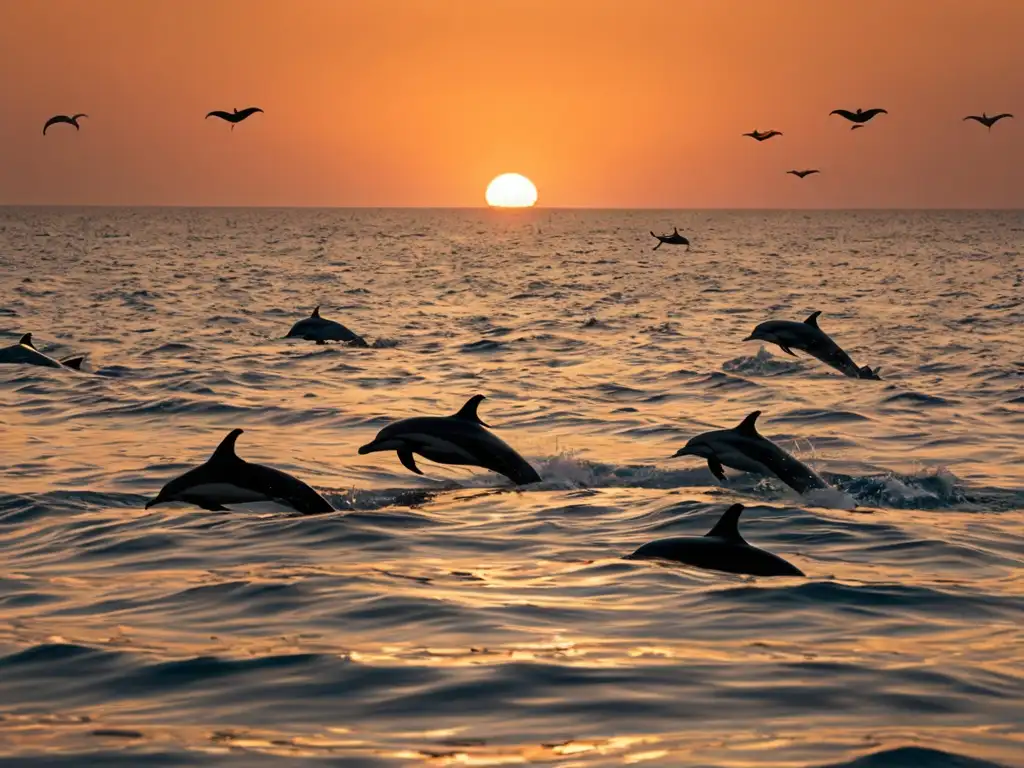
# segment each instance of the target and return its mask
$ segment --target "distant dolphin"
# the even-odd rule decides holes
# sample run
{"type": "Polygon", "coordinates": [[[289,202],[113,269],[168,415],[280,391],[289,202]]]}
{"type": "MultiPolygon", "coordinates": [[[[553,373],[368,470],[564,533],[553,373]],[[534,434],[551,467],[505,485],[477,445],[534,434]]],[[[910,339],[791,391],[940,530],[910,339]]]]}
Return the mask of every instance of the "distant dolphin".
{"type": "Polygon", "coordinates": [[[818,326],[817,319],[821,312],[815,310],[803,323],[792,321],[769,321],[759,324],[744,341],[759,340],[778,345],[785,353],[795,356],[791,349],[799,349],[852,378],[880,380],[878,373],[880,368],[872,369],[868,366],[858,367],[846,352],[841,348],[818,326]]]}
{"type": "Polygon", "coordinates": [[[312,488],[296,478],[276,469],[247,462],[236,455],[235,444],[243,429],[233,429],[223,440],[209,459],[203,464],[168,482],[153,499],[146,503],[145,508],[174,501],[189,503],[211,511],[223,511],[225,504],[236,504],[271,501],[290,507],[303,514],[313,514],[333,511],[333,507],[312,488]]]}
{"type": "Polygon", "coordinates": [[[803,576],[803,572],[777,555],[750,545],[743,539],[738,530],[738,520],[744,508],[743,504],[734,504],[727,509],[712,529],[702,537],[678,537],[658,540],[647,543],[625,558],[630,560],[653,559],[669,560],[704,569],[759,576],[803,576]]]}
{"type": "Polygon", "coordinates": [[[314,341],[318,344],[323,344],[327,341],[337,341],[346,342],[356,347],[368,347],[367,341],[340,323],[335,321],[322,318],[319,312],[319,304],[313,311],[310,317],[296,322],[287,334],[286,338],[301,338],[307,340],[314,341]]]}
{"type": "Polygon", "coordinates": [[[486,425],[477,414],[477,406],[486,396],[477,394],[470,398],[455,415],[443,417],[418,417],[401,420],[389,425],[380,431],[374,440],[358,449],[360,455],[382,451],[396,450],[401,464],[414,473],[423,474],[414,461],[414,452],[436,463],[482,467],[502,475],[518,485],[539,482],[541,478],[529,463],[507,444],[486,429],[486,425]]]}
{"type": "Polygon", "coordinates": [[[755,423],[762,411],[753,411],[737,426],[730,429],[710,431],[696,436],[687,442],[685,447],[676,452],[672,458],[683,456],[698,456],[707,460],[709,470],[721,481],[725,480],[723,465],[742,471],[776,477],[799,493],[803,493],[809,490],[827,488],[827,484],[810,468],[758,433],[755,423]]]}
{"type": "Polygon", "coordinates": [[[80,128],[78,121],[81,118],[89,116],[83,113],[79,113],[70,116],[66,115],[56,115],[50,118],[45,122],[42,133],[45,137],[48,128],[52,125],[62,123],[73,125],[78,131],[80,128]]]}
{"type": "Polygon", "coordinates": [[[658,243],[652,250],[656,250],[663,244],[673,244],[686,245],[688,251],[690,243],[688,239],[679,233],[677,228],[674,227],[673,233],[669,235],[660,235],[656,234],[651,230],[650,234],[660,241],[658,243]]]}
{"type": "Polygon", "coordinates": [[[69,368],[80,371],[85,356],[76,356],[59,360],[53,358],[37,350],[32,343],[32,333],[25,333],[18,343],[5,348],[0,349],[0,364],[28,364],[53,368],[69,368]]]}

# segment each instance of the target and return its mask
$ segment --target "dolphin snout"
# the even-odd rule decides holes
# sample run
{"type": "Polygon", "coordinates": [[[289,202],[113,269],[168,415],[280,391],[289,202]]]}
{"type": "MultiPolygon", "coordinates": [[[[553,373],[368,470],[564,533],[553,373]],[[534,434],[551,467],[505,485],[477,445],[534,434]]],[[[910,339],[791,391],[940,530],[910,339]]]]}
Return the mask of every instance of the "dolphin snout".
{"type": "Polygon", "coordinates": [[[144,509],[148,509],[151,507],[163,502],[165,500],[158,496],[146,502],[144,509]]]}
{"type": "Polygon", "coordinates": [[[760,340],[758,339],[760,338],[753,334],[752,334],[742,340],[745,341],[743,342],[754,340],[760,340]]]}
{"type": "Polygon", "coordinates": [[[371,442],[358,448],[358,454],[363,455],[374,452],[377,448],[376,447],[376,440],[371,442]]]}
{"type": "Polygon", "coordinates": [[[676,451],[670,458],[674,458],[691,455],[697,455],[685,447],[683,447],[676,451]]]}

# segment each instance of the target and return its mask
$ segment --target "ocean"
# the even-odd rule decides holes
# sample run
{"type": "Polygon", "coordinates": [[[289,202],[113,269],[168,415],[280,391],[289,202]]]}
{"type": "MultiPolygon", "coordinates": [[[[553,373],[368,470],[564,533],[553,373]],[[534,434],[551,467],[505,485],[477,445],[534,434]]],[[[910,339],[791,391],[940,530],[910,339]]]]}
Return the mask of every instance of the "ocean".
{"type": "Polygon", "coordinates": [[[470,765],[987,768],[1024,765],[1024,212],[894,212],[86,209],[0,208],[0,347],[31,331],[37,347],[56,357],[87,353],[84,372],[0,365],[0,766],[433,766],[470,765]],[[393,453],[356,454],[388,422],[409,416],[450,414],[479,392],[482,419],[538,469],[543,482],[518,489],[487,471],[419,462],[423,477],[405,470],[393,453]],[[211,512],[180,504],[143,508],[168,479],[205,460],[229,430],[239,427],[238,455],[292,473],[317,489],[339,511],[306,517],[264,504],[211,512]],[[702,535],[734,501],[745,504],[742,535],[799,567],[807,577],[759,578],[622,559],[643,543],[668,536],[702,535]],[[755,409],[760,431],[816,469],[833,488],[803,497],[778,482],[732,471],[722,484],[697,457],[668,458],[697,432],[733,426],[755,409]],[[882,381],[851,380],[815,360],[743,340],[762,320],[801,320],[817,309],[820,325],[861,365],[880,366],[882,381]],[[289,327],[317,307],[366,338],[366,350],[283,339],[289,327]],[[651,234],[678,226],[693,247],[654,246],[651,234]]]}

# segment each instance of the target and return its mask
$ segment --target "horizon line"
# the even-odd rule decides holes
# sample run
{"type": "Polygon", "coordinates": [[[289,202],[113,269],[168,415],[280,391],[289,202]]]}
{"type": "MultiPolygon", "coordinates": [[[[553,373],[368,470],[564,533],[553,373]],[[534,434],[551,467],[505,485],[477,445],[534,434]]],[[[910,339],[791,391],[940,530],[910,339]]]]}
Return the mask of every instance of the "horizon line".
{"type": "Polygon", "coordinates": [[[0,209],[157,209],[226,210],[358,210],[461,211],[497,211],[503,214],[516,215],[521,212],[538,211],[635,211],[690,212],[846,212],[854,211],[885,212],[1024,212],[1024,207],[927,206],[921,207],[881,207],[861,206],[839,207],[764,207],[748,206],[688,207],[556,206],[535,206],[519,208],[492,207],[487,205],[469,206],[364,205],[241,205],[219,204],[214,205],[192,204],[140,204],[106,203],[73,204],[67,203],[0,203],[0,209]]]}

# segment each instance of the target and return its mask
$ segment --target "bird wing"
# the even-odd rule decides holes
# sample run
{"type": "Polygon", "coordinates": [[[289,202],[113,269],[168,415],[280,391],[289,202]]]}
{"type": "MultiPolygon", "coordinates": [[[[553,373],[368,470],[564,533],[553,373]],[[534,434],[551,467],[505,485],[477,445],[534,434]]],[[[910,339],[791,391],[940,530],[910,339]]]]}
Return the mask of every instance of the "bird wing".
{"type": "Polygon", "coordinates": [[[1009,113],[1001,113],[1001,114],[994,116],[990,119],[994,122],[1000,120],[1004,118],[1013,118],[1013,115],[1009,113]]]}
{"type": "Polygon", "coordinates": [[[207,119],[212,116],[220,118],[225,120],[229,120],[232,116],[229,112],[223,111],[218,110],[209,112],[206,116],[207,119]]]}
{"type": "Polygon", "coordinates": [[[811,169],[809,170],[804,171],[805,176],[806,175],[810,175],[820,173],[820,169],[811,169]]]}
{"type": "Polygon", "coordinates": [[[779,136],[783,135],[782,132],[776,130],[772,130],[767,133],[766,138],[770,138],[775,136],[779,136]]]}
{"type": "Polygon", "coordinates": [[[866,110],[861,113],[861,117],[866,120],[870,119],[879,114],[888,114],[887,110],[880,108],[873,108],[875,109],[866,110]]]}
{"type": "Polygon", "coordinates": [[[250,107],[243,110],[240,110],[237,114],[239,120],[244,119],[250,116],[255,113],[261,113],[264,111],[257,107],[250,107]]]}
{"type": "Polygon", "coordinates": [[[88,115],[84,113],[78,113],[71,116],[71,120],[73,121],[79,119],[79,118],[88,117],[88,115]]]}
{"type": "Polygon", "coordinates": [[[43,131],[43,135],[45,135],[47,130],[51,125],[59,123],[70,123],[71,119],[67,116],[63,115],[56,115],[47,120],[44,126],[43,131]]]}
{"type": "Polygon", "coordinates": [[[833,115],[838,115],[843,117],[849,120],[855,120],[855,115],[851,111],[843,109],[837,109],[830,112],[830,116],[833,115]]]}
{"type": "Polygon", "coordinates": [[[964,121],[970,120],[973,120],[979,122],[979,123],[983,123],[983,119],[979,116],[973,115],[969,115],[963,118],[964,121]]]}

